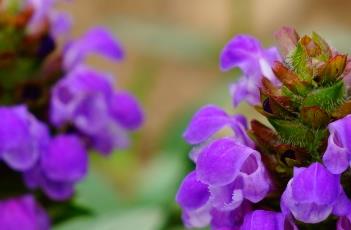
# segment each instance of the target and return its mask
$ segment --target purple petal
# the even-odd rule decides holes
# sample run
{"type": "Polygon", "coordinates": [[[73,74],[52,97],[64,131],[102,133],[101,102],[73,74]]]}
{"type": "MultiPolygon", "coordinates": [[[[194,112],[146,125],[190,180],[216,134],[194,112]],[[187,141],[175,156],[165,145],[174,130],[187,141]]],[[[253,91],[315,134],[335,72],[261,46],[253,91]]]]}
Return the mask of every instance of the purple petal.
{"type": "Polygon", "coordinates": [[[240,171],[242,166],[250,155],[255,153],[256,151],[248,147],[241,145],[237,144],[234,140],[228,138],[224,138],[215,141],[212,143],[200,153],[197,163],[197,171],[199,180],[206,184],[214,186],[221,186],[229,184],[235,180],[238,175],[240,171]]]}
{"type": "Polygon", "coordinates": [[[351,202],[349,198],[347,196],[342,188],[341,187],[341,192],[337,200],[335,206],[334,204],[333,214],[339,216],[344,216],[350,213],[351,207],[351,202]]]}
{"type": "Polygon", "coordinates": [[[340,192],[339,183],[339,176],[331,174],[330,172],[326,170],[324,166],[318,163],[314,163],[307,168],[301,173],[294,178],[292,184],[292,192],[295,199],[300,202],[315,202],[318,204],[329,204],[335,201],[338,196],[340,192]]]}
{"type": "Polygon", "coordinates": [[[331,213],[342,191],[341,192],[339,181],[339,176],[332,174],[328,171],[319,163],[314,163],[308,167],[302,170],[290,180],[282,196],[281,202],[281,206],[283,213],[287,214],[291,212],[296,219],[305,223],[319,223],[326,219],[331,213]]]}
{"type": "Polygon", "coordinates": [[[221,53],[220,58],[220,66],[222,71],[227,71],[233,68],[237,67],[241,68],[244,73],[251,72],[249,69],[256,66],[249,66],[253,64],[251,60],[256,58],[255,56],[261,55],[262,48],[261,44],[258,40],[251,36],[247,35],[238,35],[231,40],[224,48],[221,53]]]}
{"type": "Polygon", "coordinates": [[[143,121],[143,113],[139,104],[135,97],[130,94],[126,92],[117,92],[119,93],[115,93],[112,99],[110,108],[111,110],[112,115],[121,125],[123,127],[127,129],[134,130],[138,128],[139,128],[143,121]]]}
{"type": "Polygon", "coordinates": [[[12,168],[16,170],[23,171],[27,170],[35,164],[49,137],[47,128],[30,114],[24,106],[17,106],[15,107],[4,107],[0,108],[0,157],[12,168]]]}
{"type": "Polygon", "coordinates": [[[48,179],[59,182],[76,182],[82,179],[86,175],[88,166],[88,158],[87,153],[84,147],[81,143],[78,137],[71,135],[62,135],[54,137],[51,142],[49,146],[48,151],[42,156],[41,161],[41,165],[44,173],[48,179]]]}
{"type": "Polygon", "coordinates": [[[221,211],[229,211],[233,210],[237,208],[242,204],[244,200],[244,196],[242,191],[243,189],[243,181],[241,177],[239,177],[232,183],[228,185],[215,187],[211,185],[210,189],[213,206],[217,209],[221,211]]]}
{"type": "Polygon", "coordinates": [[[194,172],[190,172],[184,179],[177,193],[176,198],[177,203],[183,208],[188,210],[192,210],[201,208],[203,206],[208,202],[210,195],[209,191],[208,186],[202,183],[196,178],[196,173],[194,172]]]}
{"type": "Polygon", "coordinates": [[[69,14],[65,13],[58,13],[54,12],[56,13],[51,14],[51,30],[50,32],[53,37],[57,39],[58,38],[62,36],[64,36],[66,39],[70,33],[70,32],[72,25],[72,20],[69,14]]]}
{"type": "MultiPolygon", "coordinates": [[[[79,107],[78,111],[84,108],[87,110],[94,110],[94,106],[99,106],[95,111],[91,111],[93,114],[97,112],[102,113],[101,109],[104,105],[106,111],[108,102],[113,95],[113,78],[110,76],[96,71],[84,66],[80,66],[71,72],[55,85],[53,91],[51,99],[51,108],[50,115],[51,121],[54,125],[59,126],[74,119],[74,113],[77,113],[76,109],[79,107]],[[92,104],[86,108],[84,106],[87,99],[94,100],[92,104]]],[[[102,118],[90,124],[90,128],[99,124],[105,119],[102,118]]]]}
{"type": "Polygon", "coordinates": [[[190,123],[187,129],[183,135],[184,139],[191,144],[198,144],[206,140],[230,122],[229,117],[222,109],[214,105],[207,105],[202,108],[195,114],[190,123]]]}
{"type": "Polygon", "coordinates": [[[71,43],[66,49],[64,56],[64,64],[66,71],[82,63],[89,54],[96,53],[114,60],[120,60],[124,57],[124,53],[122,48],[118,40],[114,38],[112,34],[103,28],[98,27],[91,29],[82,37],[71,43]]]}
{"type": "Polygon", "coordinates": [[[50,221],[48,216],[45,212],[36,202],[32,196],[27,195],[21,197],[13,198],[1,201],[0,204],[0,223],[1,229],[6,230],[16,230],[20,229],[31,230],[50,230],[50,221]]]}
{"type": "Polygon", "coordinates": [[[246,118],[242,115],[234,115],[231,119],[231,126],[235,134],[235,140],[239,141],[240,143],[249,147],[254,148],[255,146],[255,144],[248,135],[247,132],[248,127],[246,118]]]}
{"type": "Polygon", "coordinates": [[[42,188],[44,191],[46,195],[48,195],[49,198],[56,201],[64,201],[69,199],[73,196],[74,192],[74,185],[71,183],[56,182],[54,181],[48,180],[44,180],[44,183],[42,184],[42,188]]]}
{"type": "Polygon", "coordinates": [[[224,229],[231,230],[239,230],[241,225],[242,225],[244,218],[244,217],[251,209],[249,202],[243,202],[241,206],[236,209],[232,211],[222,211],[215,209],[214,208],[211,212],[212,219],[211,221],[211,225],[212,229],[221,230],[226,230],[224,229]]]}
{"type": "Polygon", "coordinates": [[[290,229],[293,230],[293,229],[297,230],[297,227],[281,213],[259,210],[257,210],[245,216],[244,222],[241,228],[241,230],[286,230],[290,229]]]}
{"type": "Polygon", "coordinates": [[[258,87],[259,87],[259,84],[255,81],[249,78],[243,77],[242,76],[239,80],[230,86],[230,94],[232,97],[234,107],[239,106],[240,102],[245,101],[251,105],[256,105],[260,103],[260,99],[258,87]]]}
{"type": "Polygon", "coordinates": [[[337,228],[335,229],[340,230],[347,230],[351,229],[351,220],[350,216],[346,216],[339,218],[339,219],[337,223],[337,228]]]}
{"type": "Polygon", "coordinates": [[[323,156],[323,161],[325,165],[329,171],[335,174],[340,174],[346,170],[350,166],[351,146],[349,139],[349,137],[351,134],[351,117],[350,115],[346,117],[329,124],[328,129],[329,127],[330,136],[329,136],[327,149],[323,156]]]}
{"type": "Polygon", "coordinates": [[[211,219],[210,210],[210,205],[205,205],[205,206],[195,210],[183,210],[182,217],[184,224],[187,228],[201,228],[205,227],[210,224],[211,219]]]}
{"type": "Polygon", "coordinates": [[[249,156],[243,165],[241,170],[241,174],[244,183],[243,190],[244,197],[254,203],[256,203],[260,201],[266,196],[270,189],[270,181],[268,177],[265,169],[261,161],[261,158],[258,152],[254,152],[250,157],[249,156]]]}
{"type": "Polygon", "coordinates": [[[114,121],[110,119],[106,121],[105,120],[105,125],[98,130],[90,136],[90,137],[93,147],[99,151],[104,154],[109,154],[115,149],[124,149],[129,146],[129,139],[128,134],[125,129],[124,129],[114,122],[114,121]]]}

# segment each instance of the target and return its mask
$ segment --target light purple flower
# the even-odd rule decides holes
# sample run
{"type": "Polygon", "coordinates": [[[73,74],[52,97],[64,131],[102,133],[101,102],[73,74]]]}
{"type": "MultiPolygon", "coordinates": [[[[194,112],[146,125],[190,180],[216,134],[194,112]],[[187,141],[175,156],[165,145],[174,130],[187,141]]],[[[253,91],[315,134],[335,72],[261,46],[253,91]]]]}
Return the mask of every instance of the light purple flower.
{"type": "Polygon", "coordinates": [[[19,171],[25,171],[32,167],[37,161],[41,154],[45,149],[49,141],[49,135],[47,127],[36,119],[33,115],[31,115],[25,106],[14,106],[12,107],[0,107],[0,158],[13,169],[19,171]]]}
{"type": "Polygon", "coordinates": [[[26,172],[24,176],[27,186],[33,189],[38,187],[42,188],[49,197],[56,200],[64,200],[71,197],[74,191],[73,187],[75,183],[79,182],[86,176],[88,167],[88,158],[87,153],[79,138],[73,135],[60,135],[52,139],[47,151],[41,156],[40,163],[30,170],[26,172]]]}
{"type": "Polygon", "coordinates": [[[256,210],[256,211],[250,213],[245,216],[244,222],[241,228],[241,230],[297,230],[297,228],[293,222],[290,218],[280,213],[269,211],[260,210],[256,210]]]}
{"type": "MultiPolygon", "coordinates": [[[[243,145],[230,138],[222,138],[212,142],[207,146],[200,150],[198,155],[195,160],[196,166],[196,170],[188,175],[184,180],[178,191],[176,200],[183,209],[183,221],[187,226],[196,227],[204,227],[212,222],[211,226],[227,225],[230,223],[237,225],[243,218],[229,220],[228,218],[237,215],[243,208],[247,210],[245,203],[249,201],[254,203],[258,202],[264,198],[270,189],[270,181],[261,160],[260,154],[252,148],[243,145]],[[223,217],[222,223],[219,217],[223,217]]],[[[227,229],[218,227],[213,229],[227,229]]]]}
{"type": "Polygon", "coordinates": [[[143,120],[143,115],[139,105],[135,98],[131,95],[125,92],[114,91],[113,86],[113,78],[106,74],[98,72],[84,66],[79,66],[72,71],[60,81],[56,85],[53,90],[51,101],[51,109],[50,113],[52,123],[58,127],[68,123],[72,124],[91,139],[93,147],[104,153],[109,153],[116,148],[124,148],[129,144],[128,135],[128,131],[133,130],[139,127],[143,120]]]}
{"type": "Polygon", "coordinates": [[[250,147],[254,147],[254,143],[248,136],[246,132],[247,128],[247,122],[245,117],[241,115],[236,115],[232,116],[228,115],[225,111],[218,107],[214,105],[206,105],[199,110],[194,116],[191,121],[187,129],[184,133],[183,136],[186,141],[191,144],[199,144],[207,140],[217,132],[223,128],[227,126],[231,128],[234,132],[234,139],[241,143],[250,147]]]}
{"type": "Polygon", "coordinates": [[[330,133],[327,149],[323,156],[323,160],[324,164],[330,172],[336,174],[340,174],[350,167],[351,161],[351,144],[350,140],[351,132],[351,115],[346,116],[346,117],[336,121],[329,124],[328,128],[330,133]]]}
{"type": "Polygon", "coordinates": [[[182,207],[183,211],[183,221],[186,226],[190,228],[196,227],[197,228],[204,227],[208,225],[212,225],[212,229],[238,229],[242,223],[245,214],[250,211],[250,206],[248,202],[244,202],[238,207],[234,210],[226,211],[217,209],[213,207],[211,195],[209,190],[208,185],[201,183],[196,177],[196,172],[190,172],[184,179],[178,191],[176,198],[177,203],[182,207]]]}
{"type": "Polygon", "coordinates": [[[75,67],[83,63],[86,57],[91,54],[98,54],[116,61],[120,61],[124,56],[124,52],[120,43],[112,34],[105,29],[100,27],[96,27],[89,30],[85,35],[78,39],[69,43],[65,49],[63,65],[66,70],[70,70],[75,67]]]}
{"type": "Polygon", "coordinates": [[[232,210],[239,206],[243,201],[245,199],[255,203],[263,199],[270,189],[270,182],[265,169],[262,163],[260,154],[252,148],[239,144],[235,140],[228,138],[223,138],[213,142],[201,152],[197,160],[196,165],[197,178],[203,183],[207,184],[212,194],[214,206],[219,209],[224,210],[232,210]]]}
{"type": "Polygon", "coordinates": [[[64,13],[59,12],[54,8],[58,0],[25,0],[25,6],[33,8],[33,14],[28,24],[27,29],[30,34],[33,34],[38,32],[47,26],[48,23],[51,36],[55,38],[62,36],[67,36],[70,30],[71,26],[71,21],[70,16],[64,13]]]}
{"type": "Polygon", "coordinates": [[[284,214],[288,214],[291,213],[296,219],[305,223],[318,223],[323,221],[332,213],[339,216],[342,216],[347,214],[350,207],[350,202],[346,196],[342,188],[339,175],[331,174],[324,166],[319,163],[313,163],[307,168],[295,168],[294,172],[294,176],[289,182],[282,196],[281,203],[281,207],[284,214]]]}
{"type": "Polygon", "coordinates": [[[274,83],[279,84],[271,69],[273,62],[281,59],[276,47],[272,47],[267,49],[264,49],[259,41],[253,37],[248,35],[239,35],[230,40],[222,51],[220,57],[220,67],[222,71],[227,71],[236,68],[240,68],[242,71],[244,76],[236,83],[231,86],[231,92],[234,105],[237,106],[240,102],[245,100],[250,104],[255,105],[259,103],[259,92],[258,88],[261,84],[262,76],[266,77],[274,83]]]}
{"type": "Polygon", "coordinates": [[[1,230],[17,230],[21,229],[26,230],[50,230],[50,221],[48,216],[45,212],[37,203],[32,196],[28,195],[23,196],[0,201],[0,226],[1,230]]]}

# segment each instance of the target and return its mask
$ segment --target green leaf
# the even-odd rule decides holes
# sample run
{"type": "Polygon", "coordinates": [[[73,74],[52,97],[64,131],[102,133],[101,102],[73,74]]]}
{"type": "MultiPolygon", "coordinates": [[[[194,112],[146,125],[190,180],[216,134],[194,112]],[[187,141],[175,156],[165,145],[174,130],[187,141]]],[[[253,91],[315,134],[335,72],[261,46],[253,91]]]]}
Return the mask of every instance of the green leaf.
{"type": "Polygon", "coordinates": [[[308,95],[307,95],[302,104],[302,108],[305,107],[317,106],[326,111],[330,113],[331,112],[333,111],[345,101],[346,94],[345,89],[345,87],[343,81],[339,81],[338,83],[329,87],[318,89],[313,91],[308,95]]]}
{"type": "Polygon", "coordinates": [[[308,82],[312,82],[312,73],[310,68],[309,67],[309,63],[310,61],[306,51],[303,46],[299,43],[298,43],[294,51],[290,54],[288,58],[288,62],[291,67],[301,80],[308,82]]]}
{"type": "Polygon", "coordinates": [[[102,215],[96,218],[81,218],[65,223],[67,224],[57,226],[52,229],[57,230],[75,230],[79,229],[90,230],[113,230],[120,229],[127,230],[131,229],[146,230],[152,230],[159,229],[162,224],[163,214],[160,209],[151,207],[147,207],[130,210],[126,210],[118,212],[113,212],[102,215]]]}

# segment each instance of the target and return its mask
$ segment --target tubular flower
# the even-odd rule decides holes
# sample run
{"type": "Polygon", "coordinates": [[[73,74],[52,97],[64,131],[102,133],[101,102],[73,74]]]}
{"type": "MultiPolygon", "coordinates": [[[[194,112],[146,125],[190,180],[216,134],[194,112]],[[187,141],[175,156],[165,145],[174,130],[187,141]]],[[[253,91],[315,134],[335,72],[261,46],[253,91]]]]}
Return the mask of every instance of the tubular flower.
{"type": "Polygon", "coordinates": [[[220,56],[220,67],[222,71],[228,71],[234,68],[240,68],[243,74],[243,76],[235,83],[231,85],[230,90],[233,99],[233,103],[236,107],[241,101],[246,101],[250,104],[254,105],[259,104],[259,91],[258,89],[261,85],[262,76],[278,84],[278,82],[271,69],[273,62],[281,59],[276,47],[272,47],[267,49],[264,49],[259,41],[254,37],[247,35],[238,35],[231,40],[223,49],[220,56]]]}
{"type": "Polygon", "coordinates": [[[252,120],[249,127],[243,115],[229,115],[217,106],[209,105],[202,108],[195,114],[184,134],[185,141],[196,146],[189,155],[197,167],[183,181],[178,191],[176,200],[183,210],[183,221],[187,227],[202,227],[210,225],[212,229],[240,230],[255,229],[272,229],[276,230],[305,228],[312,224],[315,229],[325,228],[350,229],[351,204],[349,188],[351,179],[349,171],[351,155],[351,145],[349,140],[351,120],[351,106],[349,84],[349,56],[335,51],[316,33],[300,37],[293,28],[284,27],[275,34],[284,58],[279,56],[275,47],[264,49],[256,39],[250,36],[242,35],[237,36],[226,45],[221,54],[220,61],[221,69],[225,71],[238,66],[244,75],[234,86],[234,105],[245,99],[262,115],[268,119],[269,127],[256,120],[252,120]],[[219,132],[224,128],[232,132],[219,132]]]}
{"type": "Polygon", "coordinates": [[[54,211],[57,207],[69,209],[74,199],[76,185],[85,178],[89,170],[89,151],[94,150],[104,154],[110,154],[116,150],[128,147],[130,133],[137,130],[143,122],[143,112],[136,98],[128,92],[116,88],[113,75],[95,70],[84,62],[90,54],[97,54],[115,61],[121,61],[125,55],[121,44],[107,29],[100,27],[91,28],[87,33],[77,39],[70,37],[70,16],[55,9],[60,0],[25,0],[21,1],[0,1],[0,45],[0,84],[0,180],[5,180],[8,186],[4,186],[0,194],[4,200],[0,200],[0,229],[9,230],[15,229],[44,230],[51,228],[46,209],[56,221],[58,213],[54,211]],[[22,197],[14,198],[18,194],[30,194],[22,197]],[[45,211],[38,203],[45,203],[45,211]],[[38,201],[30,193],[34,194],[38,201]]]}

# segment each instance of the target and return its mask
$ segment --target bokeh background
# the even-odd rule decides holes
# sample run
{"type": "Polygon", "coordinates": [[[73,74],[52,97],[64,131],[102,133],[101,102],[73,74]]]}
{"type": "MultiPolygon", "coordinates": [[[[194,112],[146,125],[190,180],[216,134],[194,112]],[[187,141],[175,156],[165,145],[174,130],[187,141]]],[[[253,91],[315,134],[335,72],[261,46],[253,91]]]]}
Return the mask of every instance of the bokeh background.
{"type": "Polygon", "coordinates": [[[133,136],[133,145],[127,151],[119,152],[107,158],[94,154],[91,163],[92,170],[86,181],[79,185],[77,196],[77,204],[92,210],[93,215],[80,217],[60,225],[54,229],[61,230],[81,229],[92,230],[181,230],[180,211],[174,201],[176,191],[182,178],[193,166],[187,157],[190,147],[182,140],[181,135],[193,113],[201,106],[208,103],[213,103],[223,106],[233,113],[243,113],[251,117],[259,116],[244,104],[233,110],[228,92],[228,83],[233,82],[240,73],[236,71],[221,73],[218,67],[218,57],[221,49],[230,38],[239,33],[247,33],[258,37],[266,47],[274,43],[273,32],[283,25],[293,26],[301,33],[317,32],[338,49],[345,52],[351,51],[351,1],[345,0],[120,0],[75,0],[68,4],[59,6],[70,13],[74,20],[73,34],[78,36],[93,25],[102,25],[109,28],[124,45],[126,52],[126,59],[118,65],[93,57],[88,61],[99,68],[115,73],[118,78],[118,87],[130,90],[139,98],[145,110],[146,120],[141,130],[133,136]]]}

